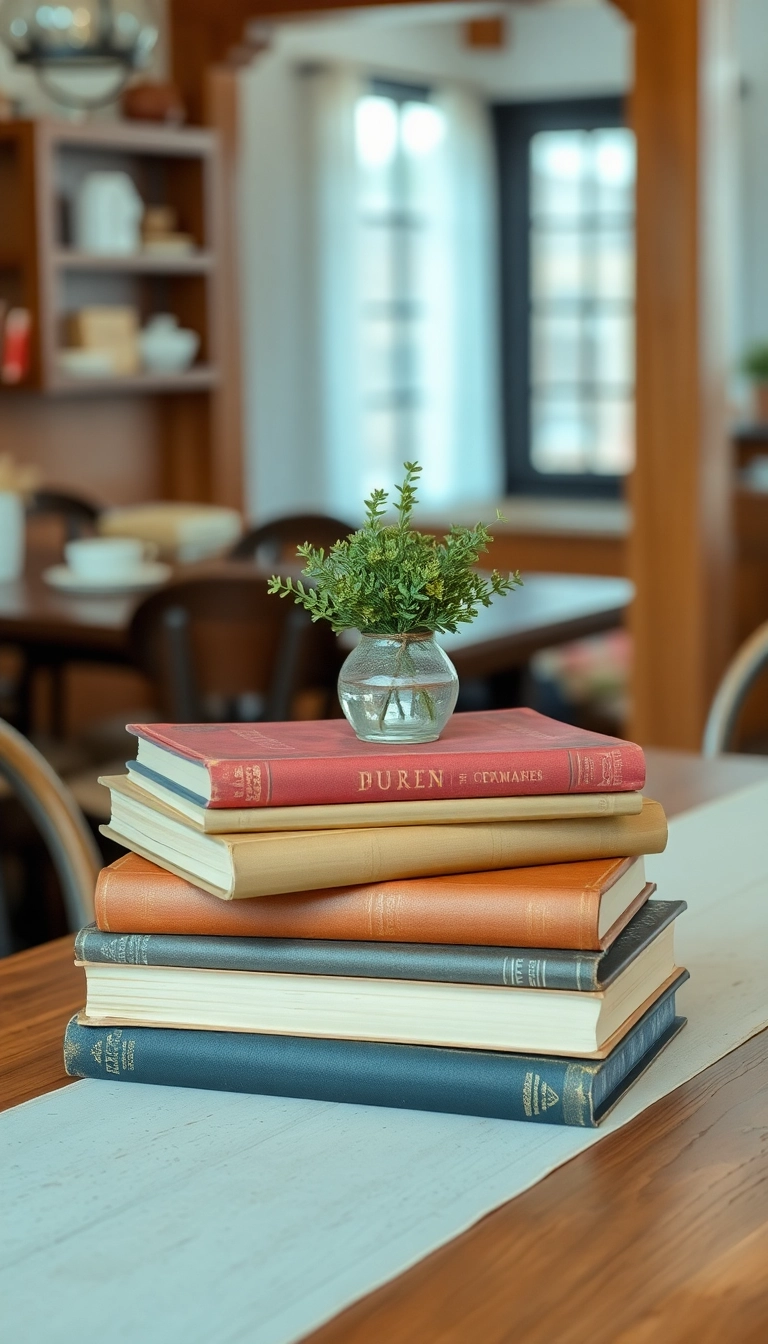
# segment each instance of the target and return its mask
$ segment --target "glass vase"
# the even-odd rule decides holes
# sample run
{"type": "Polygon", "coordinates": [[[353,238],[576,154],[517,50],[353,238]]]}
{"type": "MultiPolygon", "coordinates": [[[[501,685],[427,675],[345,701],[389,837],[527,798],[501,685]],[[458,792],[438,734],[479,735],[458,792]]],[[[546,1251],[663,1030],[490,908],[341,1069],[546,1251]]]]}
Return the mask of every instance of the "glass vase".
{"type": "Polygon", "coordinates": [[[363,634],[358,645],[345,660],[338,677],[338,695],[344,713],[360,740],[392,744],[430,742],[438,738],[455,708],[458,692],[458,675],[448,656],[429,632],[394,635],[363,634]]]}

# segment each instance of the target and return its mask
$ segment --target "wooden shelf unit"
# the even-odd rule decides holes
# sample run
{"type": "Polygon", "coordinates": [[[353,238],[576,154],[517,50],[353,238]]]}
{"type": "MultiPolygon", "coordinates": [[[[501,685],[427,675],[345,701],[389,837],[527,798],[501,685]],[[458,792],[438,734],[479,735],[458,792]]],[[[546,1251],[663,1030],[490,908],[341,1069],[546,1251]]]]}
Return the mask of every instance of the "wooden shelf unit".
{"type": "MultiPolygon", "coordinates": [[[[115,397],[115,415],[120,415],[125,396],[153,399],[143,421],[152,420],[152,440],[163,459],[156,464],[153,484],[145,468],[140,482],[137,477],[134,496],[146,497],[148,489],[171,498],[215,499],[215,458],[219,445],[213,440],[220,420],[209,404],[222,386],[220,344],[224,309],[219,273],[224,210],[221,156],[216,131],[200,128],[175,129],[135,123],[61,123],[50,119],[0,123],[0,299],[10,305],[28,307],[32,316],[32,348],[28,377],[20,385],[0,387],[0,417],[13,400],[32,407],[38,400],[52,405],[50,414],[37,405],[29,412],[38,440],[40,419],[55,413],[55,405],[63,397],[82,406],[84,433],[89,399],[99,399],[99,423],[104,424],[105,400],[115,397]],[[167,376],[147,371],[128,377],[79,378],[65,375],[57,359],[66,342],[67,315],[84,306],[129,304],[137,308],[142,323],[155,313],[172,312],[182,325],[196,330],[201,338],[197,361],[187,372],[167,376]],[[120,170],[130,175],[146,205],[173,205],[178,215],[178,228],[194,238],[194,252],[173,255],[145,252],[114,256],[81,253],[76,247],[72,228],[74,201],[82,179],[91,171],[120,170]]],[[[35,459],[35,434],[30,427],[30,447],[25,444],[18,414],[7,414],[19,458],[35,459]]],[[[110,497],[108,462],[104,470],[105,487],[91,487],[106,503],[122,502],[131,494],[121,470],[120,499],[110,497]]],[[[58,483],[83,488],[76,462],[67,480],[62,480],[60,456],[55,460],[58,483]]]]}
{"type": "Polygon", "coordinates": [[[55,377],[51,390],[60,395],[105,395],[117,393],[151,393],[197,391],[207,390],[216,386],[218,379],[217,369],[207,365],[197,364],[188,370],[180,373],[166,373],[141,372],[134,375],[73,377],[59,373],[55,377]]]}
{"type": "Polygon", "coordinates": [[[168,255],[164,256],[147,251],[129,255],[92,254],[80,252],[72,248],[60,248],[53,253],[53,265],[60,270],[73,270],[98,273],[105,272],[136,274],[203,274],[214,269],[216,256],[208,250],[200,249],[191,254],[168,255]]]}

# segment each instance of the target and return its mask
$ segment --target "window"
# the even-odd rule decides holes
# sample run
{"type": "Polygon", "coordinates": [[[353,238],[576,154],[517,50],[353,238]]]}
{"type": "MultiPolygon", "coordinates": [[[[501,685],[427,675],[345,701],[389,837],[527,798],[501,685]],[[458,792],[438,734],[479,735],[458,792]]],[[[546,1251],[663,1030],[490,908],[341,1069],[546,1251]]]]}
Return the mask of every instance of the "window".
{"type": "Polygon", "coordinates": [[[429,301],[431,211],[429,163],[445,134],[444,116],[430,101],[428,91],[377,80],[357,103],[355,111],[355,134],[360,232],[359,266],[360,322],[360,365],[365,490],[397,477],[403,460],[424,459],[429,393],[429,372],[441,334],[435,328],[435,313],[429,301]]]}
{"type": "Polygon", "coordinates": [[[502,299],[502,355],[508,488],[512,492],[599,495],[616,494],[634,459],[634,136],[622,123],[620,99],[498,106],[494,110],[500,180],[502,299]]]}

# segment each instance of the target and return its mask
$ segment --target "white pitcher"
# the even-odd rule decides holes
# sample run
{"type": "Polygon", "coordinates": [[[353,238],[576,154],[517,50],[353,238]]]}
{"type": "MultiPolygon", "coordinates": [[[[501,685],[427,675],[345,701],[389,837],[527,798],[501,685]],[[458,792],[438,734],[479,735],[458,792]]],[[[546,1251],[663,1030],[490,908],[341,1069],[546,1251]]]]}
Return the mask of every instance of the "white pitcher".
{"type": "Polygon", "coordinates": [[[129,174],[121,171],[100,171],[87,174],[80,183],[75,200],[74,221],[74,244],[80,251],[103,254],[133,254],[141,248],[141,222],[144,208],[142,200],[129,174]]]}

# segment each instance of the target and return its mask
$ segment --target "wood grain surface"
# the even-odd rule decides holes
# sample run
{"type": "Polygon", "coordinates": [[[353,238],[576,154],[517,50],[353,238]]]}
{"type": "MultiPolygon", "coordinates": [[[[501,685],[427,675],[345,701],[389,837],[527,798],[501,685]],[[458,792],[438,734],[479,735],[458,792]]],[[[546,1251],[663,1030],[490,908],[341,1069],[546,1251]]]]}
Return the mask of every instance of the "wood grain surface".
{"type": "Polygon", "coordinates": [[[84,974],[74,966],[74,939],[72,935],[8,958],[0,964],[0,1111],[71,1082],[64,1072],[62,1054],[63,1032],[69,1017],[84,1004],[84,974]]]}
{"type": "Polygon", "coordinates": [[[728,311],[731,234],[722,214],[732,194],[734,107],[732,85],[721,73],[731,65],[732,0],[638,0],[634,7],[634,79],[629,114],[637,141],[636,242],[637,270],[636,343],[636,464],[628,487],[634,522],[628,541],[628,572],[637,589],[630,619],[635,648],[630,735],[647,744],[697,750],[712,695],[733,648],[731,579],[733,566],[732,475],[726,396],[729,362],[723,313],[728,311]]]}
{"type": "MultiPolygon", "coordinates": [[[[466,1233],[310,1335],[313,1344],[372,1344],[523,1340],[530,1344],[662,1344],[765,1341],[768,1335],[768,1034],[764,1032],[665,1098],[626,1126],[479,1222],[466,1233]]],[[[71,936],[0,963],[0,1110],[68,1083],[60,1057],[66,1019],[82,1005],[83,973],[73,968],[71,936]]],[[[671,814],[768,778],[768,760],[730,757],[708,763],[684,753],[649,751],[649,787],[671,814]]]]}

